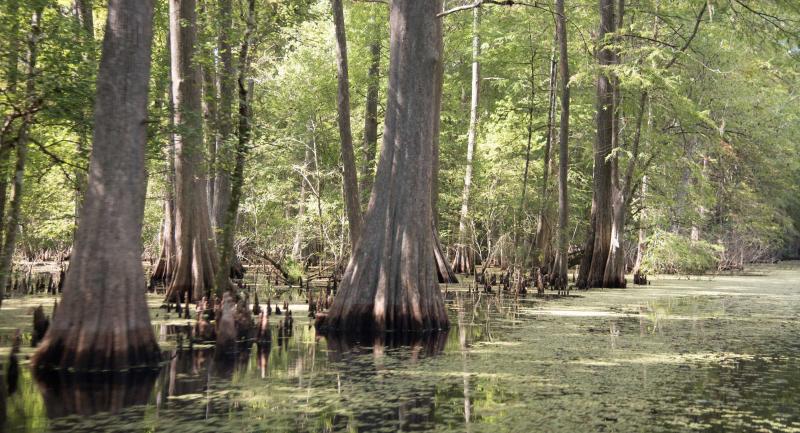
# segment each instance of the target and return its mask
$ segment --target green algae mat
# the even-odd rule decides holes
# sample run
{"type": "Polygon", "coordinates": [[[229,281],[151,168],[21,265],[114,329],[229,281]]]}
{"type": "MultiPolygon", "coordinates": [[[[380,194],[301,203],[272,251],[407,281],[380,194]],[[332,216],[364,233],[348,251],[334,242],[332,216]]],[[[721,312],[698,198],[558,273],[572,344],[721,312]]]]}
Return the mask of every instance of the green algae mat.
{"type": "MultiPolygon", "coordinates": [[[[687,278],[659,277],[648,286],[571,293],[569,297],[545,298],[469,293],[462,287],[448,287],[446,297],[453,327],[446,333],[410,339],[387,338],[373,341],[331,340],[317,336],[298,305],[292,331],[278,331],[279,317],[272,316],[273,344],[246,348],[234,356],[215,354],[213,348],[187,344],[182,332],[188,322],[156,308],[160,299],[151,297],[151,315],[166,358],[161,370],[88,380],[64,375],[36,381],[25,359],[33,349],[23,346],[19,376],[3,380],[14,382],[14,390],[0,401],[1,432],[75,431],[216,432],[268,431],[285,432],[381,432],[410,431],[459,432],[661,432],[684,431],[725,432],[800,432],[800,262],[752,268],[747,274],[687,278]]],[[[38,305],[52,306],[52,298],[7,299],[0,311],[0,359],[6,372],[9,348],[14,331],[21,327],[29,347],[31,309],[38,305]]]]}

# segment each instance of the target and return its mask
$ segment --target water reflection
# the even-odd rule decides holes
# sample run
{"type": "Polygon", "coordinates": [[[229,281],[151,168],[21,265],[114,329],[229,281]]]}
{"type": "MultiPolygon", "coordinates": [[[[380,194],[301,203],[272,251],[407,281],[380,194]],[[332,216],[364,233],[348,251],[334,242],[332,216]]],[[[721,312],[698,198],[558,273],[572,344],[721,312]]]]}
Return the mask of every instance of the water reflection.
{"type": "MultiPolygon", "coordinates": [[[[583,298],[565,298],[555,302],[462,291],[449,293],[447,304],[453,326],[451,332],[427,335],[387,335],[376,339],[317,336],[304,314],[296,314],[293,328],[272,323],[270,340],[239,347],[236,353],[221,358],[212,347],[190,342],[190,328],[175,319],[155,323],[162,347],[170,349],[146,401],[116,413],[48,419],[66,413],[51,411],[51,399],[73,400],[72,394],[42,396],[36,389],[22,351],[18,390],[7,398],[6,432],[62,430],[79,431],[210,431],[353,432],[434,430],[443,432],[486,431],[758,431],[800,431],[800,357],[797,283],[790,283],[791,290],[759,293],[759,297],[667,296],[654,285],[649,289],[592,293],[583,298]],[[545,312],[561,310],[583,314],[556,315],[545,312]]],[[[109,394],[108,400],[135,400],[109,394]]]]}
{"type": "Polygon", "coordinates": [[[157,370],[139,370],[127,372],[81,374],[49,370],[34,370],[34,377],[43,395],[47,416],[52,419],[74,414],[85,416],[104,412],[117,413],[130,406],[147,404],[158,374],[157,370]]]}
{"type": "Polygon", "coordinates": [[[407,367],[427,358],[443,354],[448,338],[448,331],[420,333],[387,333],[368,337],[332,334],[326,336],[328,359],[335,364],[330,367],[337,372],[337,392],[344,401],[366,394],[377,394],[378,398],[362,401],[356,414],[349,422],[350,426],[377,426],[394,431],[421,431],[433,428],[436,414],[436,383],[411,377],[401,385],[397,381],[403,377],[396,377],[398,365],[407,367]]]}

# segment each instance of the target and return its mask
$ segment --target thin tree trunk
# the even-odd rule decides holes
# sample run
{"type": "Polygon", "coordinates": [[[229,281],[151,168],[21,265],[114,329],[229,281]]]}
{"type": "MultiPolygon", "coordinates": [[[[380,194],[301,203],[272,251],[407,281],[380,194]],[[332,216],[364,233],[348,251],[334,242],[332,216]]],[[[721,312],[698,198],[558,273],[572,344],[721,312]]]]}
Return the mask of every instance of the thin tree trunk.
{"type": "MultiPolygon", "coordinates": [[[[255,0],[249,0],[246,22],[246,30],[239,54],[239,75],[238,79],[239,113],[238,136],[235,165],[231,180],[232,181],[231,198],[221,236],[220,270],[229,269],[234,262],[233,244],[236,228],[238,210],[241,199],[244,180],[244,170],[245,158],[250,144],[251,132],[251,118],[252,114],[248,99],[252,97],[253,81],[247,79],[249,70],[255,23],[255,0]]],[[[229,306],[235,298],[234,288],[229,279],[229,273],[220,271],[216,277],[217,296],[223,298],[223,307],[217,333],[217,350],[230,351],[240,330],[236,329],[235,308],[229,306]]]]}
{"type": "Polygon", "coordinates": [[[303,220],[305,216],[307,195],[306,186],[307,171],[311,163],[311,145],[310,143],[305,146],[303,165],[300,181],[300,191],[299,195],[297,213],[295,217],[295,231],[293,243],[292,254],[293,260],[298,261],[302,259],[303,241],[303,220]]]}
{"type": "Polygon", "coordinates": [[[214,185],[214,200],[211,204],[215,229],[220,229],[224,221],[229,204],[231,191],[230,176],[234,163],[234,154],[231,139],[234,127],[233,109],[236,75],[232,52],[232,19],[233,13],[231,0],[219,0],[219,10],[220,30],[218,40],[218,52],[220,65],[219,72],[219,102],[217,114],[218,126],[218,137],[214,171],[215,178],[214,185]]]}
{"type": "MultiPolygon", "coordinates": [[[[611,227],[609,244],[601,286],[612,288],[626,287],[625,274],[625,258],[623,245],[624,239],[624,220],[626,211],[624,186],[620,184],[620,173],[618,152],[615,152],[610,161],[611,186],[610,193],[611,227]]],[[[622,114],[622,99],[619,78],[615,73],[610,76],[613,96],[612,113],[612,149],[622,148],[620,134],[622,114]]],[[[616,0],[615,20],[614,29],[623,28],[625,5],[623,0],[616,0]]],[[[615,48],[613,54],[613,63],[617,65],[621,64],[621,56],[619,48],[615,48]]],[[[618,45],[622,42],[619,37],[614,37],[614,43],[618,45]]],[[[629,169],[635,168],[630,163],[629,169]]]]}
{"type": "Polygon", "coordinates": [[[537,222],[537,228],[535,238],[535,249],[533,257],[533,266],[543,268],[542,272],[548,275],[551,262],[551,238],[552,232],[548,212],[549,207],[548,202],[549,178],[551,162],[552,146],[554,131],[554,123],[556,108],[556,87],[559,74],[554,53],[551,60],[551,64],[549,84],[549,99],[547,128],[544,153],[543,172],[539,203],[539,212],[537,222]]]}
{"type": "MultiPolygon", "coordinates": [[[[84,45],[88,46],[87,53],[84,57],[83,61],[89,64],[92,69],[95,65],[94,48],[94,32],[93,9],[92,0],[75,0],[74,9],[82,31],[79,39],[84,45]]],[[[75,224],[77,228],[79,221],[80,209],[85,194],[87,178],[86,173],[78,167],[75,171],[75,191],[74,204],[75,224]]],[[[76,144],[78,155],[88,159],[89,150],[86,145],[91,126],[87,125],[78,132],[78,139],[76,144]]],[[[91,110],[86,113],[87,118],[91,116],[91,110]]]]}
{"type": "Polygon", "coordinates": [[[186,293],[186,302],[199,300],[202,295],[209,294],[215,282],[214,277],[217,271],[218,259],[209,217],[205,177],[202,122],[202,99],[201,95],[202,77],[199,66],[193,59],[197,40],[196,0],[170,0],[170,27],[172,67],[172,83],[175,112],[175,124],[178,132],[175,141],[175,161],[176,181],[175,186],[176,266],[174,275],[167,293],[167,299],[174,300],[186,293]]]}
{"type": "MultiPolygon", "coordinates": [[[[13,197],[10,204],[9,214],[5,223],[5,231],[0,258],[0,305],[1,305],[7,283],[12,270],[13,256],[15,251],[18,228],[23,195],[25,167],[28,149],[28,136],[30,126],[33,122],[33,113],[29,110],[22,120],[15,145],[16,157],[13,181],[13,197]]],[[[31,28],[28,40],[28,52],[25,95],[26,106],[31,108],[34,104],[37,75],[38,44],[42,33],[41,22],[44,6],[40,1],[34,10],[31,21],[31,28]]]]}
{"type": "Polygon", "coordinates": [[[388,102],[383,144],[374,187],[367,213],[363,235],[346,270],[341,286],[323,326],[343,332],[380,333],[387,330],[402,331],[436,330],[448,327],[448,320],[440,290],[436,281],[436,270],[431,256],[433,245],[431,234],[432,208],[432,170],[436,108],[436,70],[441,59],[442,36],[441,21],[435,16],[441,9],[441,1],[394,0],[390,7],[390,57],[388,102]]]}
{"type": "Polygon", "coordinates": [[[89,185],[69,269],[66,276],[62,300],[41,346],[34,355],[33,364],[38,367],[56,367],[81,371],[118,371],[134,367],[158,365],[160,356],[150,320],[145,297],[144,274],[141,262],[141,235],[145,196],[145,162],[147,102],[152,34],[153,4],[151,0],[130,1],[109,0],[108,18],[97,82],[97,95],[95,109],[93,151],[91,155],[89,185]]]}
{"type": "Polygon", "coordinates": [[[614,195],[612,205],[613,216],[612,237],[603,283],[603,287],[626,287],[626,282],[625,278],[626,262],[625,252],[622,244],[625,227],[625,218],[632,196],[633,177],[637,168],[643,119],[647,100],[647,92],[642,92],[639,103],[639,110],[636,121],[636,128],[631,149],[631,158],[628,164],[621,188],[614,188],[614,195]]]}
{"type": "Polygon", "coordinates": [[[347,212],[352,250],[354,250],[360,236],[363,223],[361,211],[356,168],[350,119],[350,99],[347,46],[342,0],[331,0],[335,31],[336,43],[338,88],[337,101],[337,116],[341,145],[341,153],[343,165],[344,197],[347,212]]]}
{"type": "Polygon", "coordinates": [[[378,129],[378,109],[380,76],[381,42],[380,34],[377,23],[376,11],[370,17],[371,40],[369,45],[370,57],[370,65],[367,77],[367,93],[366,97],[363,153],[364,159],[362,165],[359,190],[364,201],[364,208],[368,203],[373,183],[373,168],[377,149],[378,129]]]}
{"type": "MultiPolygon", "coordinates": [[[[219,139],[218,94],[216,72],[216,63],[214,59],[214,52],[206,44],[200,43],[201,55],[204,60],[202,67],[203,84],[202,88],[203,96],[203,115],[205,126],[205,137],[207,150],[208,172],[206,182],[207,203],[209,204],[209,213],[214,236],[221,227],[221,222],[217,222],[213,206],[216,192],[215,185],[216,178],[213,174],[216,166],[216,157],[219,139]]],[[[203,27],[209,27],[208,22],[213,16],[207,7],[207,0],[200,0],[200,18],[203,23],[203,27]]]]}
{"type": "Polygon", "coordinates": [[[646,235],[644,227],[644,221],[646,217],[645,208],[645,203],[647,192],[648,179],[646,175],[642,177],[640,203],[641,201],[642,209],[639,215],[638,226],[638,232],[637,253],[633,269],[634,279],[634,283],[639,285],[642,280],[641,277],[641,268],[646,247],[646,235]]]}
{"type": "MultiPolygon", "coordinates": [[[[220,264],[219,269],[223,270],[229,269],[234,262],[233,242],[235,235],[238,210],[241,199],[244,180],[244,170],[245,158],[250,144],[252,113],[249,103],[252,93],[253,81],[247,78],[249,71],[253,36],[255,24],[255,0],[248,0],[248,7],[246,31],[239,53],[239,76],[238,81],[239,113],[238,136],[235,165],[232,178],[231,198],[222,231],[221,242],[220,264]]],[[[218,272],[216,284],[217,295],[221,297],[224,291],[233,287],[229,280],[229,272],[218,272]]]]}
{"type": "MultiPolygon", "coordinates": [[[[444,73],[443,58],[440,58],[437,64],[436,71],[436,78],[434,95],[433,128],[433,150],[431,196],[432,220],[432,235],[434,250],[434,261],[436,268],[438,282],[448,284],[458,284],[458,278],[449,263],[438,232],[438,224],[439,166],[440,126],[441,126],[440,117],[443,93],[444,73]]],[[[439,50],[440,55],[443,56],[444,49],[443,40],[439,50]]]]}
{"type": "MultiPolygon", "coordinates": [[[[151,287],[157,284],[169,285],[173,276],[176,264],[175,211],[175,136],[176,132],[175,123],[175,111],[171,77],[170,72],[167,85],[168,127],[168,143],[164,151],[167,162],[167,168],[164,203],[164,215],[159,236],[160,255],[152,269],[150,283],[151,287]]],[[[169,61],[170,55],[170,36],[168,31],[166,47],[166,60],[169,61]]]]}
{"type": "Polygon", "coordinates": [[[480,57],[481,53],[480,26],[481,8],[473,8],[472,64],[471,92],[470,113],[470,120],[468,132],[467,154],[466,166],[459,224],[459,238],[453,265],[453,270],[458,273],[472,273],[473,263],[468,246],[470,236],[469,231],[469,202],[473,171],[473,162],[476,145],[477,131],[479,119],[478,111],[480,92],[480,57]]]}
{"type": "Polygon", "coordinates": [[[567,228],[568,220],[568,173],[569,159],[568,150],[570,102],[568,49],[564,0],[556,0],[556,23],[559,47],[559,58],[561,105],[559,136],[559,183],[558,224],[557,229],[558,247],[556,253],[553,276],[551,280],[556,289],[563,290],[567,288],[568,252],[567,228]]]}

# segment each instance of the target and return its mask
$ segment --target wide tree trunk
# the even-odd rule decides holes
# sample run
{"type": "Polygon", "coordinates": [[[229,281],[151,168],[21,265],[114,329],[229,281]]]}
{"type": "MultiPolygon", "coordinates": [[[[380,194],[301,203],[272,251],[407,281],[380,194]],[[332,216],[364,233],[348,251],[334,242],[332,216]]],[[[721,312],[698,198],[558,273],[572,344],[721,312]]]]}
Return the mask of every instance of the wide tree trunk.
{"type": "Polygon", "coordinates": [[[611,231],[613,222],[611,206],[612,196],[612,164],[609,158],[613,147],[614,117],[614,92],[607,66],[614,64],[614,53],[605,36],[615,31],[613,0],[600,0],[600,29],[597,37],[602,46],[597,52],[597,59],[601,68],[596,82],[597,100],[597,112],[596,116],[597,134],[594,146],[593,190],[591,220],[592,227],[588,236],[585,251],[588,256],[587,260],[582,261],[578,286],[585,288],[602,286],[611,240],[611,231]]]}
{"type": "Polygon", "coordinates": [[[441,59],[442,40],[441,23],[435,15],[441,10],[441,1],[395,0],[390,5],[390,57],[388,101],[383,144],[374,186],[366,216],[365,229],[347,268],[339,291],[322,327],[343,332],[421,331],[448,328],[448,320],[440,290],[436,280],[431,232],[432,210],[432,170],[436,109],[436,70],[441,59]]]}
{"type": "Polygon", "coordinates": [[[143,366],[156,366],[160,356],[150,321],[145,296],[144,274],[141,262],[141,235],[146,188],[145,183],[145,160],[147,101],[151,53],[153,9],[153,0],[128,1],[110,0],[101,60],[98,74],[94,124],[94,136],[87,193],[63,290],[63,297],[43,342],[32,359],[35,366],[92,371],[120,370],[143,366]]]}
{"type": "Polygon", "coordinates": [[[39,42],[42,33],[41,22],[44,6],[43,2],[37,2],[31,21],[31,28],[28,39],[28,52],[25,94],[25,102],[28,112],[23,117],[15,143],[16,157],[13,180],[13,195],[10,205],[9,213],[5,222],[3,241],[0,253],[0,305],[1,305],[7,283],[12,271],[13,257],[15,251],[23,194],[25,167],[27,158],[29,129],[34,119],[32,110],[36,94],[37,62],[38,58],[39,42]]]}
{"type": "Polygon", "coordinates": [[[381,42],[379,27],[377,23],[376,11],[370,17],[370,41],[369,45],[370,57],[370,65],[367,76],[367,90],[365,108],[365,118],[363,144],[363,158],[359,189],[366,207],[368,203],[373,181],[373,167],[377,149],[378,129],[378,111],[380,76],[381,42]]]}
{"type": "MultiPolygon", "coordinates": [[[[6,91],[12,96],[17,90],[17,83],[19,76],[19,21],[18,17],[19,11],[19,0],[10,0],[6,2],[6,16],[11,22],[6,33],[7,39],[5,43],[7,55],[7,62],[4,74],[6,91]]],[[[0,222],[5,221],[7,195],[8,191],[8,181],[10,160],[12,145],[9,135],[10,130],[5,129],[0,132],[0,222]]],[[[6,287],[0,287],[0,305],[2,302],[2,294],[6,287]]],[[[0,229],[0,244],[2,244],[3,236],[2,229],[0,229]]]]}
{"type": "Polygon", "coordinates": [[[472,64],[470,118],[468,137],[465,174],[459,223],[459,236],[452,268],[456,273],[471,273],[473,269],[473,262],[468,245],[471,243],[469,221],[469,203],[473,172],[473,162],[476,145],[478,122],[478,110],[480,91],[480,58],[481,52],[480,27],[481,8],[473,8],[472,64]]]}
{"type": "Polygon", "coordinates": [[[361,228],[363,224],[360,203],[360,198],[353,144],[350,115],[350,101],[349,80],[347,47],[342,0],[331,0],[336,42],[338,90],[337,97],[337,116],[341,146],[341,153],[343,165],[344,192],[351,243],[351,248],[354,249],[361,234],[361,228]]]}
{"type": "Polygon", "coordinates": [[[553,286],[560,290],[564,290],[567,286],[568,254],[567,232],[568,216],[568,172],[569,160],[568,149],[570,100],[568,51],[564,0],[556,0],[556,24],[559,49],[559,61],[561,104],[559,135],[559,179],[558,224],[557,229],[558,247],[556,253],[551,280],[553,286]]]}
{"type": "Polygon", "coordinates": [[[218,263],[217,253],[209,216],[206,190],[201,94],[202,78],[199,66],[193,58],[197,44],[196,21],[196,0],[170,0],[170,28],[172,71],[172,88],[175,111],[175,124],[178,131],[175,138],[175,165],[176,177],[175,188],[176,268],[167,293],[167,299],[174,300],[185,295],[186,301],[196,301],[213,290],[218,263]]]}

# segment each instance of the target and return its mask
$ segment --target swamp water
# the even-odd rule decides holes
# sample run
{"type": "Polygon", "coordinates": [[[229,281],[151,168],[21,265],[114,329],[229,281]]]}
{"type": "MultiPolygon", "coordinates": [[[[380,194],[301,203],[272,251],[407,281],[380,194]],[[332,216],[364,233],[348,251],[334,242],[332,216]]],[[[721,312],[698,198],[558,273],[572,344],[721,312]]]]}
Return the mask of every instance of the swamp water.
{"type": "MultiPolygon", "coordinates": [[[[16,389],[4,399],[0,390],[0,432],[87,431],[239,432],[244,431],[360,431],[516,432],[775,431],[800,432],[800,263],[760,267],[748,275],[693,279],[658,278],[650,286],[571,293],[571,297],[543,299],[532,296],[516,300],[511,296],[448,291],[447,302],[453,325],[449,333],[409,342],[375,341],[357,343],[318,338],[297,305],[292,333],[278,334],[277,323],[281,316],[272,316],[273,343],[266,347],[253,347],[233,358],[217,357],[211,348],[187,347],[179,331],[188,321],[167,317],[164,310],[150,310],[157,335],[169,358],[161,370],[149,375],[117,376],[98,384],[57,376],[41,386],[33,379],[25,359],[33,349],[23,348],[16,389]]],[[[7,299],[0,313],[0,361],[6,376],[8,352],[15,328],[23,326],[24,346],[29,346],[32,306],[52,306],[52,298],[7,299]]],[[[149,298],[155,307],[161,298],[149,298]]]]}

